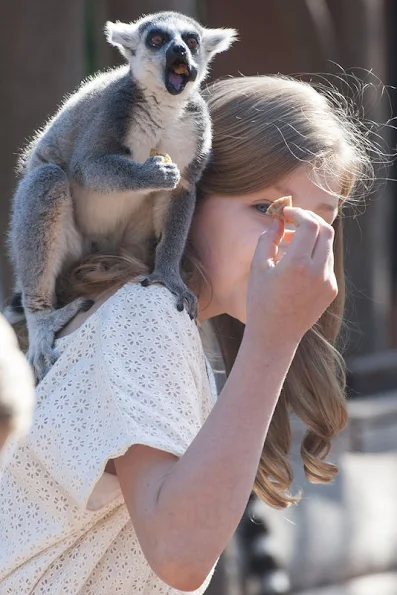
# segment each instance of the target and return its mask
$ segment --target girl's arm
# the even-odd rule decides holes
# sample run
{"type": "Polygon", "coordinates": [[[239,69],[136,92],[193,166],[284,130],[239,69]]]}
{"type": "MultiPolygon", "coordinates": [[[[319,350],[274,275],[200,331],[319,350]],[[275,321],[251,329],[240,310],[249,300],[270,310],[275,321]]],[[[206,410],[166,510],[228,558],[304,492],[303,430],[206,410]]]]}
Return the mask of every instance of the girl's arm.
{"type": "Polygon", "coordinates": [[[143,446],[134,446],[122,457],[115,461],[116,470],[130,515],[146,558],[158,576],[173,587],[182,591],[194,590],[201,585],[234,532],[242,516],[253,486],[267,430],[287,371],[294,353],[294,346],[288,346],[275,352],[263,353],[255,338],[244,340],[232,371],[212,411],[190,447],[179,460],[173,455],[143,446]]]}
{"type": "Polygon", "coordinates": [[[336,282],[333,273],[332,228],[307,212],[291,208],[288,213],[293,215],[298,227],[287,253],[275,267],[274,262],[283,229],[282,223],[278,222],[261,237],[253,262],[247,301],[247,322],[245,335],[233,369],[215,405],[203,426],[181,459],[167,453],[141,445],[132,446],[127,453],[115,461],[116,470],[127,506],[142,549],[149,563],[160,578],[175,588],[184,591],[197,589],[209,573],[231,537],[241,519],[254,483],[266,434],[286,375],[301,337],[316,321],[337,293],[336,282]]]}

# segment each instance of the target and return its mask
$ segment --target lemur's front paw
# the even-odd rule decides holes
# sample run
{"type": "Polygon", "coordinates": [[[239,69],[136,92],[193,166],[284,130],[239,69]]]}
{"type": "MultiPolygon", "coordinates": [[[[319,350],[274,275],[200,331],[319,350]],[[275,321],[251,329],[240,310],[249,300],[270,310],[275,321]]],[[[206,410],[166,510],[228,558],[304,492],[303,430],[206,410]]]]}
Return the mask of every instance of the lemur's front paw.
{"type": "Polygon", "coordinates": [[[168,162],[161,156],[154,156],[146,160],[142,165],[145,170],[145,177],[148,187],[158,190],[162,190],[163,189],[168,190],[176,188],[180,180],[180,172],[176,164],[172,162],[168,162]]]}
{"type": "Polygon", "coordinates": [[[48,372],[58,358],[58,354],[54,348],[55,334],[62,328],[80,311],[86,310],[93,304],[93,300],[88,300],[84,298],[79,298],[59,309],[33,312],[27,312],[26,316],[29,340],[29,346],[27,354],[27,358],[32,367],[38,382],[40,382],[48,372]]]}
{"type": "Polygon", "coordinates": [[[178,274],[174,272],[164,272],[156,268],[152,273],[141,281],[142,286],[146,287],[155,283],[160,283],[172,292],[177,297],[176,305],[178,310],[183,311],[185,307],[191,319],[195,319],[197,316],[197,298],[186,286],[178,274]]]}

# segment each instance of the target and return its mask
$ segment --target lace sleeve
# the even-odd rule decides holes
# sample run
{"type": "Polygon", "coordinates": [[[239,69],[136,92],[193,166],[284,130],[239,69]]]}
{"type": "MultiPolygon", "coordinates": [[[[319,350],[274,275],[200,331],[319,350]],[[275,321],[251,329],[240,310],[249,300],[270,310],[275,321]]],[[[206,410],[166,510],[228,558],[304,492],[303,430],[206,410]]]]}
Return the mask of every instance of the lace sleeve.
{"type": "Polygon", "coordinates": [[[134,294],[125,293],[125,308],[112,312],[111,320],[103,322],[101,332],[101,350],[103,382],[111,396],[111,401],[117,409],[117,432],[123,427],[125,435],[135,443],[146,444],[172,453],[179,456],[185,451],[203,422],[202,400],[203,377],[206,373],[205,360],[197,328],[185,312],[181,313],[176,310],[174,300],[167,290],[157,288],[143,304],[134,305],[134,294]]]}
{"type": "Polygon", "coordinates": [[[197,434],[212,406],[204,353],[197,327],[185,312],[177,312],[173,296],[165,288],[158,286],[144,288],[128,283],[114,299],[109,299],[97,312],[98,316],[94,330],[83,332],[86,351],[73,340],[62,357],[75,362],[68,370],[57,393],[66,396],[59,411],[55,411],[54,404],[61,401],[53,395],[53,406],[46,410],[47,428],[40,441],[41,450],[45,449],[46,466],[78,504],[85,507],[95,486],[102,475],[108,460],[124,454],[132,444],[143,444],[181,456],[197,434]],[[79,359],[72,357],[77,351],[79,359]]]}

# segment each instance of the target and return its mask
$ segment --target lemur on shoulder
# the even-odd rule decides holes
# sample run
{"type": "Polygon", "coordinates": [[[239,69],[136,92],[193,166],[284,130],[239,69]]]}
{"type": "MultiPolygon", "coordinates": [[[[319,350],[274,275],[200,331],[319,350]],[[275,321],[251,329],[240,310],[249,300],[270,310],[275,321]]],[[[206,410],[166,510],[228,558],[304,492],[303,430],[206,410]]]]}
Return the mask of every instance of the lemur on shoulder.
{"type": "Polygon", "coordinates": [[[211,144],[211,122],[206,104],[200,93],[200,85],[206,76],[210,62],[217,53],[227,50],[236,37],[235,29],[207,29],[193,19],[175,12],[161,12],[145,16],[132,23],[108,22],[105,29],[107,40],[121,51],[129,64],[99,74],[91,78],[66,100],[56,115],[36,135],[20,157],[19,170],[22,176],[13,199],[9,236],[10,253],[15,273],[15,296],[5,313],[11,323],[26,317],[29,340],[28,356],[38,380],[42,379],[57,357],[54,347],[55,334],[81,310],[87,307],[87,300],[79,298],[63,307],[57,307],[55,284],[61,272],[95,250],[117,249],[128,235],[138,245],[144,245],[151,236],[157,238],[154,270],[142,284],[162,283],[175,295],[178,309],[186,308],[192,318],[196,316],[196,299],[180,278],[180,264],[195,204],[195,188],[210,154],[211,144]]]}

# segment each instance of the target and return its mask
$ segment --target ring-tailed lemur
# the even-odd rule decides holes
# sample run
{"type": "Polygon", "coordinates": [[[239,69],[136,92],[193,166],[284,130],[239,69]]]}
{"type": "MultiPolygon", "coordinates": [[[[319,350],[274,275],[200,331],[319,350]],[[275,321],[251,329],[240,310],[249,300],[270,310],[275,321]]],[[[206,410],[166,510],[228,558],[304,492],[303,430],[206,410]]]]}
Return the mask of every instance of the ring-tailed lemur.
{"type": "Polygon", "coordinates": [[[29,334],[28,356],[38,379],[42,378],[57,357],[53,345],[55,335],[78,311],[87,307],[87,300],[81,298],[56,310],[55,281],[61,271],[95,249],[115,248],[130,237],[140,246],[155,234],[160,240],[156,248],[155,269],[143,283],[161,282],[177,296],[177,307],[183,309],[184,303],[192,317],[196,315],[196,298],[181,281],[179,268],[195,204],[195,186],[207,161],[211,145],[211,123],[206,105],[198,88],[206,75],[210,61],[218,53],[228,49],[237,34],[234,29],[206,29],[190,18],[175,12],[162,12],[146,16],[133,23],[106,23],[107,40],[119,49],[129,64],[100,74],[86,82],[68,98],[59,111],[28,146],[20,160],[20,170],[23,176],[14,195],[9,236],[10,253],[15,272],[17,297],[8,309],[8,318],[12,323],[14,314],[23,309],[29,334]],[[171,156],[171,162],[158,155],[150,156],[152,151],[171,156]]]}

